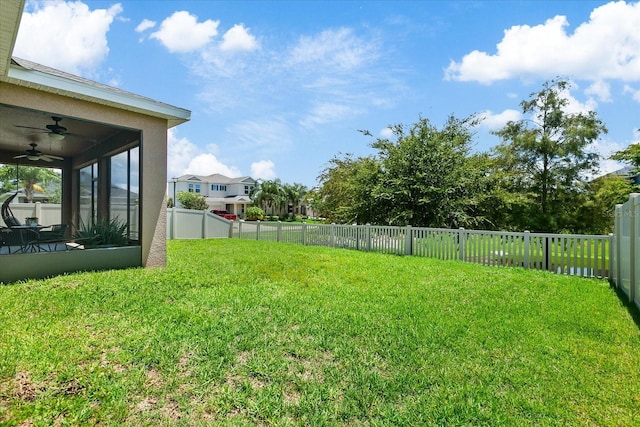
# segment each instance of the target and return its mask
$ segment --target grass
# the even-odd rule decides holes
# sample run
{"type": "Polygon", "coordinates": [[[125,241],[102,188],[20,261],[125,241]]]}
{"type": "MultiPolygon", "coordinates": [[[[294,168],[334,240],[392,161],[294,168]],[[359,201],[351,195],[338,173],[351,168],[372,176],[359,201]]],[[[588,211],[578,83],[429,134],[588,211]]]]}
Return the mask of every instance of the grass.
{"type": "Polygon", "coordinates": [[[279,243],[226,240],[169,241],[169,267],[79,274],[0,287],[0,425],[40,425],[445,425],[640,425],[640,331],[637,313],[625,306],[606,282],[517,269],[483,267],[471,264],[279,243]]]}

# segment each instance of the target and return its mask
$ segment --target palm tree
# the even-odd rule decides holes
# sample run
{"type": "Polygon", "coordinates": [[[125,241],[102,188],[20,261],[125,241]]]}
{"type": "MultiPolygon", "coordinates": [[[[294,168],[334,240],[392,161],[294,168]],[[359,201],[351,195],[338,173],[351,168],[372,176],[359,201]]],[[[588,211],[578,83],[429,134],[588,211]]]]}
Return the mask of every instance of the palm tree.
{"type": "Polygon", "coordinates": [[[18,171],[14,172],[8,169],[4,169],[0,170],[0,178],[2,178],[8,173],[19,176],[19,181],[23,186],[26,198],[29,203],[33,201],[33,196],[36,191],[43,193],[45,192],[45,187],[51,182],[56,183],[60,183],[60,175],[52,170],[47,168],[24,166],[19,166],[18,171]]]}
{"type": "Polygon", "coordinates": [[[284,184],[283,189],[285,194],[288,202],[290,202],[292,206],[292,216],[295,216],[299,205],[301,200],[305,197],[308,191],[307,187],[302,184],[298,183],[292,184],[284,184]]]}
{"type": "Polygon", "coordinates": [[[251,194],[251,198],[254,204],[261,206],[266,213],[268,207],[271,211],[271,214],[274,215],[274,208],[280,208],[285,199],[283,188],[280,179],[276,179],[274,180],[266,180],[258,181],[251,194]]]}

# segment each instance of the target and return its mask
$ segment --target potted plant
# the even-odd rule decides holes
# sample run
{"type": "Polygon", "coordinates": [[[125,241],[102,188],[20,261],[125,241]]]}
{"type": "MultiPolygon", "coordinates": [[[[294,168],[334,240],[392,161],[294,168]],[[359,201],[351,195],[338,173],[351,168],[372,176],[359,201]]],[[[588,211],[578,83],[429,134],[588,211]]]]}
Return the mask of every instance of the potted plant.
{"type": "Polygon", "coordinates": [[[79,240],[83,241],[85,247],[107,247],[126,246],[129,242],[127,235],[127,225],[118,218],[109,219],[101,219],[88,224],[82,223],[78,235],[79,240]]]}
{"type": "Polygon", "coordinates": [[[38,217],[26,217],[25,220],[26,225],[34,227],[38,225],[38,217]]]}

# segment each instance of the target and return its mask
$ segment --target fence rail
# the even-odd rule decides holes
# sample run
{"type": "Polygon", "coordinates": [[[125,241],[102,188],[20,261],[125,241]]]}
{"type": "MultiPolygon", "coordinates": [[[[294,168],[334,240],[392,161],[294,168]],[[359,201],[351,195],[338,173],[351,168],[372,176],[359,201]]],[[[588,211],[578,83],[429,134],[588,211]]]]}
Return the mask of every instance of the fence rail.
{"type": "Polygon", "coordinates": [[[458,260],[492,266],[516,266],[532,269],[545,270],[560,274],[605,278],[610,277],[611,263],[609,253],[612,237],[596,235],[572,235],[522,232],[505,232],[457,229],[449,229],[363,225],[313,224],[297,224],[277,222],[240,222],[234,225],[233,236],[238,238],[286,242],[307,245],[335,247],[392,254],[420,256],[446,260],[458,260]]]}

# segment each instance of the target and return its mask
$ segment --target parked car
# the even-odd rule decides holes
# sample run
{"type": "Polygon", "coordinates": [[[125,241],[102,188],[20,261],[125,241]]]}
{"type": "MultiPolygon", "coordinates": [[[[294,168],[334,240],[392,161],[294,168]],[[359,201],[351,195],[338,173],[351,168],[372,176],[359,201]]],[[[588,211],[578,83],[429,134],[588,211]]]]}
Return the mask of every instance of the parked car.
{"type": "Polygon", "coordinates": [[[230,220],[234,221],[237,219],[237,215],[236,214],[232,214],[225,210],[211,210],[211,212],[228,220],[230,220]]]}

